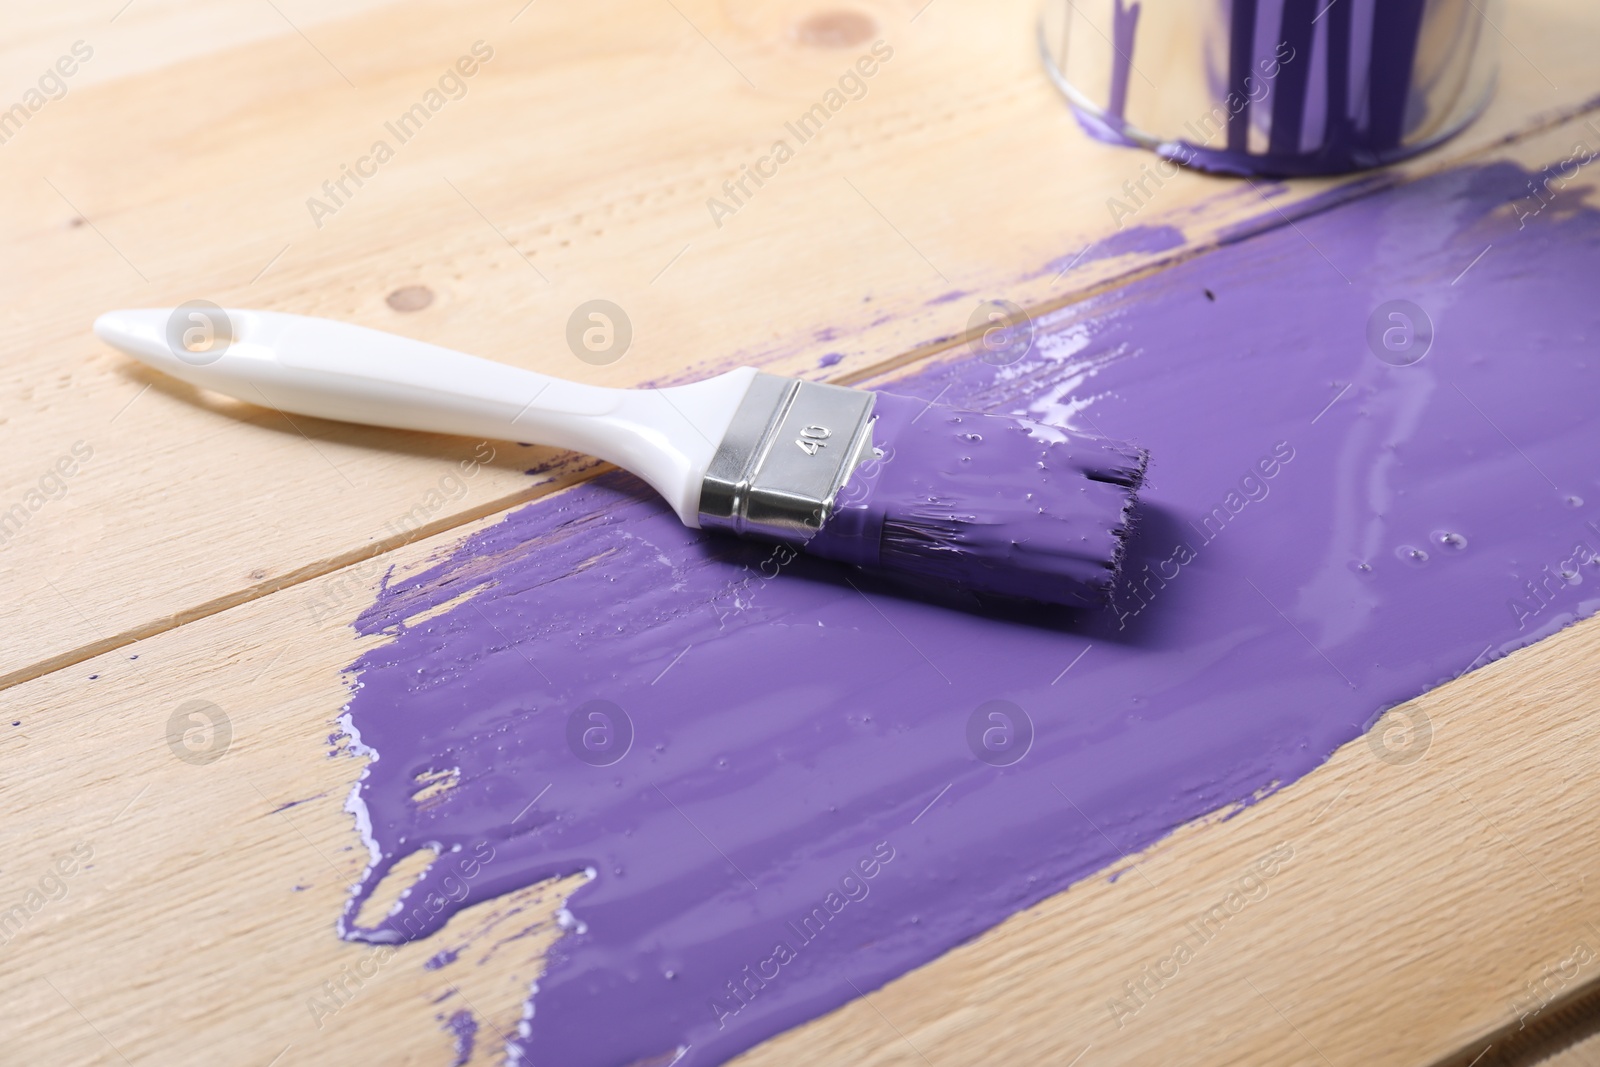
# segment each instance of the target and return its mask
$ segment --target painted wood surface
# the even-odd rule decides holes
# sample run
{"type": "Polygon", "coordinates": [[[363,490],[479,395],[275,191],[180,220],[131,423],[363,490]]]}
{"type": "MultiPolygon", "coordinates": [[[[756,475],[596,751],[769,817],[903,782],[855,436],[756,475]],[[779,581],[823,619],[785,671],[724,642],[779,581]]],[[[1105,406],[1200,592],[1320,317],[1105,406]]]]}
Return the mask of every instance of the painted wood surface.
{"type": "MultiPolygon", "coordinates": [[[[507,450],[459,499],[417,515],[446,463],[473,445],[235,409],[144,373],[88,333],[94,315],[115,306],[167,306],[198,299],[337,317],[586,381],[617,385],[685,378],[739,362],[814,374],[823,355],[840,353],[831,378],[885,363],[962,332],[983,298],[1047,307],[1210,243],[1239,222],[1272,213],[1255,186],[1188,173],[1167,181],[1125,225],[1182,231],[1177,247],[1110,255],[1127,240],[1106,206],[1148,159],[1086,139],[1040,71],[1032,46],[1032,1],[984,5],[888,3],[849,6],[862,20],[826,20],[833,4],[565,5],[492,2],[391,6],[241,44],[202,18],[188,31],[168,4],[145,15],[139,0],[115,21],[86,5],[75,32],[46,15],[11,69],[18,92],[81,39],[95,56],[4,146],[4,349],[0,396],[10,445],[0,457],[8,509],[81,440],[95,455],[5,546],[10,566],[1,612],[0,682],[20,680],[320,574],[396,542],[403,516],[435,531],[528,497],[538,450],[507,450]],[[894,53],[829,125],[719,227],[706,205],[880,38],[894,53]],[[492,52],[464,89],[331,215],[313,217],[306,203],[366,153],[480,39],[492,52]],[[621,361],[599,369],[575,359],[563,339],[572,310],[594,297],[616,301],[633,321],[633,345],[621,361]],[[95,85],[96,64],[151,63],[167,36],[183,42],[162,67],[95,85]],[[385,298],[418,285],[433,294],[427,308],[398,312],[385,298]],[[853,42],[833,48],[807,42],[831,26],[853,42]],[[194,54],[189,33],[214,36],[217,49],[194,54]]],[[[1415,167],[1437,167],[1515,131],[1535,128],[1587,99],[1596,14],[1578,4],[1522,4],[1499,98],[1476,127],[1415,167]]],[[[1313,181],[1273,200],[1281,208],[1329,187],[1313,181]]],[[[255,12],[238,15],[252,33],[263,29],[255,12]]]]}
{"type": "MultiPolygon", "coordinates": [[[[586,473],[542,450],[497,443],[495,458],[435,507],[440,479],[478,443],[359,429],[222,403],[147,375],[95,342],[87,326],[101,309],[205,299],[349,319],[579,380],[618,385],[681,379],[740,361],[820,377],[853,377],[957,343],[982,298],[1050,308],[1209,247],[1231,228],[1352,182],[1301,182],[1267,204],[1259,187],[1188,174],[1167,181],[1129,223],[1181,230],[1181,241],[1119,244],[1107,203],[1146,158],[1086,140],[1036,66],[1029,3],[494,3],[213,8],[140,0],[13,13],[0,65],[17,97],[79,40],[94,50],[67,87],[1,146],[5,365],[0,370],[0,507],[20,500],[81,441],[91,454],[2,546],[0,804],[7,848],[0,889],[19,900],[62,859],[68,886],[5,944],[0,981],[14,1007],[0,1037],[19,1062],[448,1063],[440,1017],[462,1006],[510,1033],[554,927],[546,920],[565,887],[545,886],[465,912],[437,937],[382,961],[334,937],[331,922],[366,858],[342,805],[360,762],[328,751],[357,643],[346,626],[390,564],[406,571],[508,507],[586,473]],[[855,100],[719,226],[705,204],[880,39],[893,49],[855,100]],[[479,40],[494,52],[435,117],[329,215],[306,207],[479,40]],[[632,349],[607,368],[579,362],[563,341],[572,308],[597,296],[621,304],[635,325],[632,349]],[[200,766],[173,758],[167,722],[190,699],[225,709],[234,737],[223,760],[200,766]],[[462,982],[421,966],[437,950],[468,943],[489,961],[462,982]],[[371,971],[346,1009],[318,1020],[308,1004],[324,982],[371,971]]],[[[1581,828],[1596,823],[1595,625],[1582,625],[1421,698],[1437,732],[1427,760],[1394,768],[1356,742],[1307,779],[1233,820],[1189,827],[1138,861],[1147,877],[1084,883],[881,991],[747,1054],[746,1063],[1073,1062],[1280,1062],[1431,1063],[1503,1028],[1517,990],[1593,929],[1581,828]],[[1294,851],[1246,922],[1121,1028],[1105,1003],[1255,861],[1282,844],[1294,851]]],[[[1567,0],[1517,4],[1496,103],[1468,134],[1403,173],[1489,156],[1542,165],[1567,154],[1592,85],[1599,12],[1567,0]]]]}

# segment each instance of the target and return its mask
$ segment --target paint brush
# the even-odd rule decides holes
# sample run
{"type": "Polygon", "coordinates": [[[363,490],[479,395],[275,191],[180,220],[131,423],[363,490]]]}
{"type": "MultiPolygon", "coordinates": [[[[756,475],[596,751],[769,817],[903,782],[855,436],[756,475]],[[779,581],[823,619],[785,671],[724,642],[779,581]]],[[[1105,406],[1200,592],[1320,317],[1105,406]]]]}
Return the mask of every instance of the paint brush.
{"type": "Polygon", "coordinates": [[[1103,604],[1116,575],[1148,456],[1140,449],[1009,416],[965,412],[891,394],[787,378],[744,367],[692,384],[661,388],[613,389],[571,382],[355,325],[282,313],[184,305],[180,308],[113,311],[96,319],[95,332],[103,341],[157,369],[201,388],[288,413],[396,428],[531,442],[585,453],[626,469],[659,491],[684,523],[784,544],[911,583],[1067,605],[1103,604]]]}

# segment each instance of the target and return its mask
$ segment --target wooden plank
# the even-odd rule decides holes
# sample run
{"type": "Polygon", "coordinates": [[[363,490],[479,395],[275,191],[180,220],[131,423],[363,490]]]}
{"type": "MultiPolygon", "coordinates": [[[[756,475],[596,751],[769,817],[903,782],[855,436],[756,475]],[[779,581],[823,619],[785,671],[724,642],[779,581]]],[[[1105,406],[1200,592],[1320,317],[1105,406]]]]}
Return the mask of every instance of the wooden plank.
{"type": "Polygon", "coordinates": [[[461,913],[435,938],[394,951],[341,943],[331,925],[368,858],[342,806],[361,761],[329,750],[330,717],[346,697],[345,682],[329,662],[350,648],[310,628],[294,596],[284,592],[40,680],[13,690],[0,740],[7,857],[0,879],[0,928],[6,960],[0,987],[19,1001],[1,1031],[8,1063],[269,1063],[293,1045],[293,1057],[280,1063],[446,1063],[452,1043],[440,1020],[468,1004],[483,1023],[512,1033],[541,952],[557,931],[548,914],[557,894],[539,887],[461,913]],[[169,718],[195,700],[207,701],[229,719],[223,758],[209,764],[180,761],[169,741],[169,718]],[[469,941],[478,966],[439,972],[422,966],[435,952],[469,941]],[[188,642],[207,633],[219,644],[205,650],[188,642]]]}
{"type": "Polygon", "coordinates": [[[1089,1047],[1084,1063],[1426,1064],[1509,1022],[1529,983],[1570,955],[1576,938],[1593,942],[1597,913],[1584,891],[1592,860],[1574,837],[1600,813],[1600,786],[1582,768],[1600,752],[1600,701],[1593,695],[1600,628],[1591,620],[1408,704],[1431,719],[1433,740],[1422,761],[1401,767],[1378,759],[1365,737],[1349,744],[1317,772],[1228,822],[1192,826],[1137,859],[1144,876],[1085,882],[863,1000],[779,1038],[736,1062],[747,1065],[796,1062],[872,1064],[1070,1061],[1089,1047]],[[1230,915],[1181,967],[1173,959],[1178,941],[1198,942],[1188,924],[1225,901],[1230,915]],[[1145,992],[1130,1012],[1129,983],[1145,992]]]}
{"type": "Polygon", "coordinates": [[[1591,1035],[1579,1042],[1545,1059],[1538,1061],[1546,1067],[1591,1067],[1600,1062],[1600,1038],[1591,1035]]]}
{"type": "MultiPolygon", "coordinates": [[[[852,4],[871,32],[845,47],[820,47],[803,29],[821,8],[798,0],[751,9],[697,2],[525,6],[522,0],[329,9],[352,16],[312,25],[308,7],[279,5],[303,32],[274,30],[269,11],[141,1],[112,23],[99,7],[39,9],[0,59],[22,79],[92,26],[96,56],[64,99],[47,104],[4,149],[4,319],[0,401],[10,446],[0,457],[0,510],[41,502],[4,541],[2,687],[330,571],[405,540],[410,515],[431,532],[522,500],[538,486],[521,472],[551,457],[506,445],[436,507],[441,482],[477,444],[371,431],[214,402],[135,367],[88,335],[93,315],[115,305],[169,305],[196,298],[340,317],[586,381],[618,385],[685,377],[742,361],[796,373],[849,375],[961,333],[980,299],[998,296],[1041,308],[1212,241],[1229,227],[1268,211],[1252,186],[1187,173],[1169,181],[1131,223],[1182,230],[1181,244],[1097,258],[1117,229],[1105,204],[1147,157],[1087,140],[1039,69],[1031,36],[1034,0],[977,5],[870,0],[852,4]],[[706,205],[881,37],[895,51],[854,101],[718,227],[706,205]],[[317,226],[306,202],[351,165],[479,39],[495,52],[451,102],[317,226]],[[635,324],[634,348],[609,368],[579,362],[564,345],[566,319],[580,302],[602,296],[622,304],[635,324]],[[385,297],[408,286],[426,286],[433,301],[423,310],[397,311],[385,297]],[[59,488],[51,471],[64,459],[75,473],[59,488]]],[[[1469,134],[1415,166],[1436,167],[1584,101],[1598,11],[1570,0],[1520,3],[1499,97],[1469,134]]],[[[1330,186],[1308,181],[1272,200],[1282,207],[1330,186]]]]}
{"type": "MultiPolygon", "coordinates": [[[[1091,878],[865,998],[750,1052],[740,1063],[937,1064],[1070,1061],[1088,1047],[1094,1063],[1426,1063],[1514,1023],[1529,984],[1567,959],[1577,938],[1600,940],[1600,919],[1585,892],[1591,864],[1583,835],[1600,821],[1600,783],[1589,770],[1600,755],[1600,622],[1590,620],[1413,701],[1434,727],[1425,759],[1401,766],[1378,759],[1367,738],[1350,743],[1318,771],[1238,815],[1191,824],[1136,859],[1145,877],[1091,878]],[[1188,922],[1242,890],[1244,904],[1175,974],[1168,962],[1188,922]],[[1136,1011],[1112,1008],[1131,983],[1149,982],[1136,1011]]],[[[548,920],[522,939],[510,936],[552,910],[564,887],[538,887],[462,914],[437,936],[381,962],[333,936],[332,921],[366,858],[342,805],[361,762],[328,748],[328,733],[348,690],[339,672],[364,646],[335,629],[369,601],[377,575],[355,567],[334,576],[356,590],[314,623],[302,588],[284,589],[9,690],[10,727],[0,723],[0,804],[8,837],[2,903],[29,909],[10,939],[1,984],[13,1009],[5,1046],[23,1062],[267,1062],[292,1046],[295,1062],[318,1063],[439,1061],[449,1044],[442,1019],[461,1004],[508,1033],[551,931],[548,920]],[[232,742],[218,761],[200,766],[178,759],[166,740],[171,717],[192,700],[210,701],[229,717],[232,742]],[[434,951],[470,943],[488,962],[463,977],[421,966],[434,951]],[[347,1007],[319,1015],[312,997],[356,972],[347,1007]],[[56,888],[51,865],[86,844],[94,853],[56,888]]],[[[1526,164],[1555,158],[1577,134],[1576,122],[1495,153],[1526,164]]],[[[449,532],[391,553],[404,574],[455,541],[449,532]]]]}
{"type": "MultiPolygon", "coordinates": [[[[1149,254],[1095,262],[1060,281],[1027,273],[1110,232],[1102,202],[1142,158],[1084,142],[1034,70],[1023,4],[962,7],[863,6],[895,32],[896,58],[850,117],[719,232],[702,201],[852,54],[803,49],[782,37],[802,8],[777,4],[742,23],[708,6],[680,5],[760,86],[750,92],[665,5],[600,15],[530,7],[457,110],[318,232],[304,217],[303,198],[457,54],[456,28],[509,20],[510,3],[369,13],[312,35],[359,86],[352,91],[294,35],[259,38],[205,59],[144,36],[149,72],[76,87],[5,150],[14,211],[0,225],[17,254],[0,267],[10,301],[3,408],[14,447],[0,459],[0,484],[16,499],[80,439],[95,455],[6,551],[5,665],[13,681],[79,662],[10,690],[0,740],[7,851],[0,904],[44,900],[6,947],[7,1051],[21,1062],[267,1062],[291,1045],[295,1062],[440,1062],[449,1044],[439,1017],[462,1003],[509,1031],[550,929],[512,938],[560,895],[553,887],[486,905],[383,964],[332,936],[331,920],[364,859],[341,805],[358,764],[325,755],[329,720],[344,699],[338,670],[357,651],[340,627],[369,596],[376,568],[340,564],[399,539],[391,531],[477,443],[409,438],[237,413],[140,378],[82,333],[102,302],[167,303],[198,296],[346,317],[588,380],[626,384],[737,358],[802,369],[836,348],[855,372],[963,328],[968,306],[926,303],[944,289],[917,249],[973,293],[1044,305],[1151,262],[1149,254]],[[621,300],[656,339],[613,368],[589,372],[557,346],[569,307],[594,294],[621,300]],[[165,743],[168,718],[188,699],[212,700],[230,713],[236,741],[223,761],[199,767],[177,761],[165,743]],[[492,959],[453,990],[422,963],[437,947],[471,941],[492,959]],[[317,1027],[311,997],[366,967],[351,1004],[317,1027]],[[418,282],[437,294],[425,311],[393,312],[383,295],[418,282]],[[848,176],[916,242],[908,249],[872,210],[837,194],[848,176]],[[83,844],[94,850],[54,894],[51,866],[83,844]],[[517,248],[439,181],[442,168],[517,248]],[[522,257],[559,266],[540,290],[522,257]],[[574,85],[593,86],[595,101],[561,111],[574,85]],[[77,228],[48,178],[95,224],[77,228]],[[114,654],[88,655],[144,633],[159,634],[114,654]]],[[[1152,881],[1087,882],[879,993],[753,1052],[748,1060],[869,1063],[1069,1060],[1088,1044],[1087,1062],[1420,1062],[1504,1025],[1519,989],[1565,957],[1584,923],[1582,826],[1593,825],[1592,625],[1578,628],[1423,698],[1438,733],[1427,761],[1403,769],[1377,763],[1358,741],[1307,780],[1229,823],[1191,827],[1140,860],[1152,881]],[[1172,935],[1280,842],[1295,849],[1241,922],[1118,1029],[1106,1001],[1171,948],[1172,935]]],[[[1515,43],[1539,70],[1508,53],[1506,87],[1489,118],[1430,167],[1580,98],[1594,13],[1549,0],[1519,7],[1515,43]]],[[[1146,214],[1186,231],[1180,255],[1262,207],[1239,187],[1185,175],[1146,214]]],[[[426,523],[444,529],[528,494],[521,468],[543,457],[497,445],[496,457],[426,523]]],[[[1513,149],[1523,162],[1548,162],[1571,140],[1562,130],[1513,149]]],[[[442,535],[390,554],[410,566],[453,539],[442,535]]]]}
{"type": "Polygon", "coordinates": [[[271,6],[207,5],[184,0],[105,0],[99,3],[68,3],[31,6],[27,11],[8,11],[7,32],[0,42],[0,72],[4,72],[6,85],[20,92],[53,65],[74,42],[83,41],[94,54],[66,79],[68,96],[85,86],[161,70],[229,49],[274,38],[299,38],[307,58],[314,59],[318,28],[325,23],[350,18],[392,4],[394,0],[275,0],[271,6]]]}

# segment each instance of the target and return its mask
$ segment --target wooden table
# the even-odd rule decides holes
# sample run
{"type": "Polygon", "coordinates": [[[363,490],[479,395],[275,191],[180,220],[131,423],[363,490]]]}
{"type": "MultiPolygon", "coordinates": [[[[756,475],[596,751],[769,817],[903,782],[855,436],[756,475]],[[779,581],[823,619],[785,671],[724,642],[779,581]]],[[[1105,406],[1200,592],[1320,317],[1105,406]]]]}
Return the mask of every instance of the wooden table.
{"type": "MultiPolygon", "coordinates": [[[[587,474],[571,462],[530,478],[544,451],[508,447],[414,533],[396,526],[471,444],[295,419],[202,397],[110,353],[88,331],[98,311],[203,299],[347,319],[540,370],[576,375],[561,340],[572,308],[599,296],[625,307],[636,332],[629,357],[581,376],[611,386],[686,377],[739,360],[793,373],[838,350],[840,377],[924,358],[961,338],[971,301],[929,302],[952,290],[1055,308],[1207,248],[1264,205],[1252,186],[1186,173],[1166,184],[1137,221],[1182,229],[1182,248],[1086,263],[1063,280],[1041,266],[1116,232],[1105,203],[1144,159],[1085,139],[1037,65],[1031,0],[957,0],[461,2],[101,0],[11,12],[0,61],[15,98],[82,41],[67,86],[1,144],[5,367],[0,373],[0,484],[9,506],[78,445],[92,455],[0,546],[2,905],[23,899],[60,857],[93,853],[3,946],[0,1059],[20,1063],[447,1063],[450,1046],[431,1005],[446,980],[422,967],[429,945],[405,946],[336,1018],[315,1026],[306,998],[369,950],[336,939],[331,923],[366,858],[342,805],[360,764],[325,753],[359,643],[347,627],[390,565],[403,574],[506,509],[587,474]],[[716,220],[706,204],[876,38],[894,48],[866,93],[736,211],[716,220]],[[478,41],[491,51],[453,99],[360,186],[324,190],[478,41]],[[234,736],[225,760],[199,767],[172,758],[166,723],[190,699],[225,708],[234,736]]],[[[1417,1064],[1505,1053],[1511,1001],[1525,981],[1599,933],[1585,892],[1599,803],[1598,624],[1583,624],[1418,699],[1437,731],[1428,761],[1394,768],[1353,743],[1313,774],[1231,820],[1188,826],[1139,859],[1150,879],[1090,880],[881,990],[746,1054],[747,1064],[1062,1063],[1204,1062],[1417,1064]],[[1254,921],[1164,994],[1160,1020],[1119,1031],[1108,1025],[1103,992],[1168,945],[1163,918],[1201,904],[1277,841],[1294,841],[1298,877],[1257,905],[1254,921]]],[[[1566,155],[1594,93],[1600,9],[1572,0],[1521,0],[1507,18],[1501,91],[1465,136],[1381,181],[1495,157],[1542,165],[1566,155]]],[[[459,992],[494,1027],[513,1030],[550,933],[503,943],[459,992]]],[[[473,907],[450,930],[487,941],[518,905],[553,911],[566,885],[473,907]]],[[[1273,200],[1285,210],[1342,182],[1312,180],[1273,200]]]]}

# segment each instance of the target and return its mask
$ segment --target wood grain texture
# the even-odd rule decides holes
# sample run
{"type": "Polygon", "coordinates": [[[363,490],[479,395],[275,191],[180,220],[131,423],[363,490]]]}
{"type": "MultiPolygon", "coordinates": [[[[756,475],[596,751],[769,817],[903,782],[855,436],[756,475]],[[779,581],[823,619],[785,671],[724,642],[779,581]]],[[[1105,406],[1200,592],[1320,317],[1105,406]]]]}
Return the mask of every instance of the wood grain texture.
{"type": "Polygon", "coordinates": [[[544,947],[557,933],[550,914],[562,886],[536,887],[464,911],[436,936],[393,952],[341,942],[331,925],[368,856],[342,808],[361,762],[327,740],[348,690],[336,664],[353,647],[342,633],[333,639],[308,627],[301,606],[287,593],[279,593],[13,689],[0,746],[5,772],[0,792],[8,849],[0,899],[0,987],[16,1006],[0,1029],[7,1063],[268,1063],[292,1047],[281,1063],[449,1063],[451,1040],[440,1023],[458,1008],[474,1011],[490,1044],[494,1028],[513,1033],[544,947]],[[192,699],[210,702],[227,718],[230,737],[216,763],[185,762],[169,743],[169,719],[192,699]],[[471,944],[461,966],[430,971],[422,965],[436,952],[471,944]],[[76,848],[85,863],[52,882],[53,866],[76,848]]]}
{"type": "Polygon", "coordinates": [[[1407,706],[1430,717],[1433,741],[1422,761],[1402,767],[1378,760],[1366,738],[1353,742],[1312,775],[1228,821],[1190,827],[1138,858],[1136,871],[1083,883],[869,997],[768,1044],[740,1063],[985,1063],[999,1046],[1013,1062],[1068,1062],[1087,1047],[1084,1063],[1424,1064],[1510,1020],[1526,984],[1570,953],[1575,938],[1593,939],[1599,914],[1586,888],[1596,861],[1570,834],[1598,812],[1600,787],[1565,758],[1591,759],[1600,740],[1594,684],[1600,627],[1589,622],[1450,684],[1407,706]],[[1179,940],[1197,941],[1189,926],[1224,901],[1230,914],[1181,967],[1168,963],[1179,940]],[[1245,876],[1275,849],[1280,860],[1253,892],[1245,876]],[[1113,1000],[1127,1002],[1129,981],[1147,990],[1137,1011],[1112,1011],[1113,1000]],[[863,1054],[860,1036],[877,1032],[878,1045],[863,1054]]]}
{"type": "MultiPolygon", "coordinates": [[[[1273,213],[1255,186],[1187,173],[1169,181],[1129,223],[1183,231],[1172,249],[1104,255],[1116,228],[1106,203],[1147,159],[1085,138],[1040,69],[1032,39],[1033,0],[975,5],[919,0],[849,0],[894,54],[828,126],[719,227],[706,207],[871,45],[824,46],[798,29],[840,4],[793,0],[757,5],[623,0],[577,5],[501,0],[349,8],[358,14],[314,24],[301,4],[224,9],[167,3],[139,0],[113,23],[101,5],[41,10],[1,60],[20,86],[80,37],[96,49],[63,99],[49,103],[4,145],[0,341],[0,410],[9,446],[0,456],[0,512],[14,506],[80,441],[94,457],[2,547],[9,565],[0,581],[0,685],[17,682],[394,546],[393,522],[414,511],[472,443],[374,431],[209,402],[105,349],[87,331],[99,311],[201,299],[338,317],[580,380],[615,385],[683,378],[740,362],[817,375],[820,356],[841,355],[827,375],[844,376],[962,333],[982,298],[1045,308],[1210,242],[1240,221],[1273,213]],[[478,40],[495,52],[452,100],[332,214],[314,221],[306,202],[350,166],[478,40]],[[563,343],[569,313],[595,296],[619,302],[634,323],[634,346],[620,363],[597,369],[575,359],[563,343]],[[426,309],[396,312],[384,297],[417,284],[434,294],[426,309]],[[127,72],[96,84],[97,69],[127,72]]],[[[1586,100],[1600,11],[1568,0],[1520,3],[1499,96],[1479,124],[1415,168],[1435,168],[1511,133],[1539,126],[1586,100]]],[[[495,463],[424,520],[433,530],[525,498],[542,451],[500,447],[495,463]]],[[[1336,183],[1306,181],[1273,198],[1280,209],[1336,183]]]]}
{"type": "Polygon", "coordinates": [[[1600,1038],[1592,1036],[1548,1058],[1537,1061],[1540,1067],[1600,1067],[1600,1038]]]}
{"type": "Polygon", "coordinates": [[[188,0],[103,0],[46,5],[26,4],[12,0],[4,5],[6,32],[0,43],[0,71],[5,71],[7,88],[20,90],[50,66],[75,41],[85,41],[95,53],[69,80],[69,93],[90,84],[97,84],[170,68],[200,57],[278,37],[301,35],[309,56],[314,54],[317,29],[326,22],[347,19],[389,4],[392,0],[284,0],[257,6],[198,4],[188,0]]]}
{"type": "MultiPolygon", "coordinates": [[[[1588,770],[1600,755],[1600,623],[1591,621],[1466,676],[1412,703],[1432,724],[1432,741],[1421,761],[1399,766],[1377,759],[1368,739],[1353,741],[1318,771],[1249,809],[1189,826],[1138,857],[1022,913],[946,957],[746,1055],[743,1063],[877,1064],[1039,1062],[1146,1063],[1424,1064],[1512,1021],[1527,984],[1568,955],[1576,938],[1600,937],[1587,883],[1595,864],[1577,831],[1600,817],[1600,784],[1588,770]],[[1109,1006],[1168,959],[1189,925],[1219,906],[1229,911],[1212,938],[1128,1013],[1109,1006]]],[[[297,588],[282,590],[9,690],[7,710],[21,725],[0,734],[0,810],[5,810],[8,851],[0,913],[20,903],[29,915],[9,930],[0,987],[7,999],[6,1048],[22,1062],[269,1063],[447,1063],[446,1015],[462,1006],[509,1033],[553,929],[548,917],[567,886],[541,886],[462,913],[437,936],[382,960],[333,936],[331,923],[366,858],[342,805],[361,762],[328,742],[348,685],[338,670],[369,642],[351,640],[342,626],[370,598],[375,577],[347,574],[358,589],[329,631],[311,624],[297,588]],[[210,701],[228,716],[232,740],[218,761],[200,766],[177,758],[168,741],[171,717],[190,700],[210,701]],[[91,862],[64,879],[64,896],[45,883],[54,861],[87,844],[91,862]],[[344,982],[349,1004],[331,1015],[315,1009],[326,982],[344,982]],[[470,967],[423,968],[434,952],[467,946],[470,967]]],[[[456,540],[450,532],[389,554],[400,575],[421,567],[456,540]]]]}
{"type": "MultiPolygon", "coordinates": [[[[6,720],[0,723],[0,915],[22,903],[28,915],[0,947],[4,1056],[22,1063],[449,1063],[444,1018],[460,1006],[511,1033],[567,885],[539,886],[461,914],[437,936],[382,960],[333,936],[332,922],[366,858],[342,805],[361,764],[328,744],[359,644],[345,627],[391,563],[405,572],[541,485],[521,472],[550,455],[502,442],[443,507],[424,503],[478,443],[368,431],[228,405],[141,375],[85,333],[96,311],[199,297],[351,319],[582,380],[615,385],[679,377],[736,360],[813,373],[823,353],[843,354],[829,375],[863,372],[958,335],[980,296],[1045,307],[1206,246],[1228,227],[1270,210],[1251,188],[1184,174],[1134,221],[1182,229],[1178,248],[1093,261],[1059,278],[1044,266],[1115,232],[1104,204],[1141,158],[1084,140],[1034,65],[1027,3],[971,4],[856,2],[897,50],[867,94],[719,230],[703,203],[858,53],[799,43],[790,30],[827,4],[761,5],[658,4],[550,5],[517,2],[371,7],[326,23],[281,4],[307,34],[262,29],[257,11],[169,52],[148,28],[121,46],[142,55],[114,80],[80,83],[1,148],[5,303],[0,507],[16,499],[80,439],[94,455],[0,552],[6,720]],[[468,89],[319,230],[303,202],[478,38],[497,50],[468,89]],[[618,300],[635,320],[636,349],[609,369],[580,364],[560,341],[572,306],[595,295],[618,300]],[[228,715],[234,738],[222,760],[199,766],[177,759],[167,741],[170,718],[187,700],[211,701],[228,715]],[[401,285],[427,285],[432,304],[400,313],[383,298],[401,285]],[[425,969],[433,953],[465,944],[483,967],[425,969]],[[349,1006],[319,1018],[312,998],[341,981],[349,1006]],[[89,848],[54,898],[53,864],[89,848]]],[[[1426,759],[1397,768],[1357,740],[1317,772],[1245,812],[1184,828],[1119,873],[1084,882],[888,987],[749,1053],[742,1063],[913,1064],[1098,1063],[1428,1064],[1511,1023],[1517,996],[1600,925],[1585,883],[1595,864],[1580,832],[1600,814],[1595,678],[1600,626],[1590,622],[1417,700],[1435,728],[1426,759]],[[1275,871],[1204,947],[1130,1014],[1109,1007],[1276,848],[1275,871]]],[[[1558,119],[1589,96],[1598,11],[1564,0],[1519,4],[1500,97],[1478,127],[1411,171],[1482,153],[1539,165],[1564,156],[1582,124],[1558,119]]],[[[79,37],[57,11],[0,60],[25,85],[38,57],[79,37]]],[[[1331,183],[1298,183],[1272,202],[1285,207],[1331,183]]],[[[95,39],[109,51],[142,0],[95,39]]]]}

